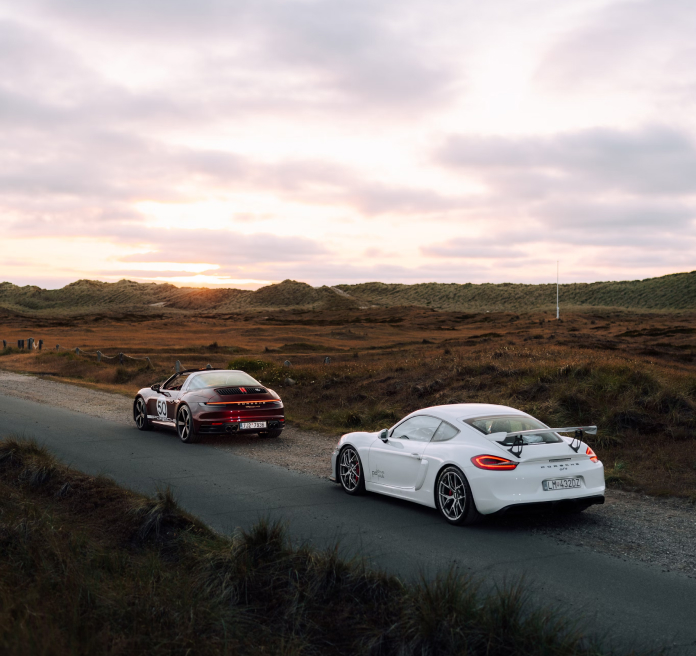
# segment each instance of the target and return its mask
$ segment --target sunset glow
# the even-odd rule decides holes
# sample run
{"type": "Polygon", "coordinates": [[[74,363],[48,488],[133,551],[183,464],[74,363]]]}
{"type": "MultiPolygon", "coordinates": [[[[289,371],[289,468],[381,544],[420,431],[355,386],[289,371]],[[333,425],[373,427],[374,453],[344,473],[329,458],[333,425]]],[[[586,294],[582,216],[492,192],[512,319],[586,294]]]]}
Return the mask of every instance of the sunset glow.
{"type": "Polygon", "coordinates": [[[264,0],[255,3],[189,2],[96,3],[84,1],[29,0],[0,6],[0,279],[55,288],[80,278],[169,282],[177,285],[257,287],[291,277],[314,285],[361,282],[544,282],[554,278],[558,259],[565,282],[646,278],[696,268],[696,115],[692,110],[696,90],[692,40],[696,25],[696,6],[686,1],[499,2],[482,5],[418,0],[351,2],[264,0]]]}

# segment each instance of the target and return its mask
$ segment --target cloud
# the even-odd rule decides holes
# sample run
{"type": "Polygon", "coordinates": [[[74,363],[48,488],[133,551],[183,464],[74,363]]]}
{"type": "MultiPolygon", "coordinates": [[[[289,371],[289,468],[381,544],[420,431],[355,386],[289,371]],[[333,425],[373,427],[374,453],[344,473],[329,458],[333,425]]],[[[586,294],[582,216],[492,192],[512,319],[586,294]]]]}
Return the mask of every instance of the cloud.
{"type": "Polygon", "coordinates": [[[250,235],[217,230],[185,230],[149,229],[121,239],[129,241],[132,246],[140,245],[151,250],[142,254],[138,253],[118,258],[122,262],[215,262],[229,272],[231,266],[236,272],[239,266],[260,265],[271,262],[295,262],[328,255],[330,251],[325,246],[309,238],[291,236],[287,237],[260,233],[250,235]]]}
{"type": "Polygon", "coordinates": [[[451,89],[459,76],[451,56],[443,56],[437,44],[439,24],[424,17],[416,0],[386,0],[378,4],[363,0],[343,4],[324,0],[242,0],[232,3],[221,0],[163,2],[159,0],[111,3],[97,7],[85,0],[65,2],[28,0],[27,4],[37,21],[61,25],[64,32],[99,35],[110,41],[127,41],[129,52],[144,53],[143,43],[152,43],[150,64],[161,62],[156,50],[163,47],[170,52],[185,51],[187,64],[178,74],[181,83],[198,81],[207,85],[205,98],[247,100],[258,105],[272,88],[267,82],[267,75],[273,77],[289,104],[311,97],[311,104],[361,104],[363,112],[398,105],[403,113],[425,108],[432,102],[452,99],[451,89]],[[245,82],[230,95],[228,81],[245,82]],[[258,75],[240,75],[239,70],[258,71],[258,75]]]}
{"type": "Polygon", "coordinates": [[[530,256],[518,246],[528,244],[539,237],[527,233],[518,234],[507,233],[503,239],[498,237],[458,238],[439,243],[421,246],[420,250],[424,255],[434,258],[501,260],[525,258],[530,256]]]}
{"type": "Polygon", "coordinates": [[[613,2],[587,12],[583,20],[561,34],[549,48],[536,73],[536,82],[543,88],[549,88],[558,92],[580,95],[604,90],[615,93],[650,89],[654,101],[656,93],[672,93],[678,89],[694,85],[696,77],[693,67],[688,65],[694,54],[693,35],[696,31],[696,12],[691,0],[641,0],[637,2],[613,2]]]}
{"type": "Polygon", "coordinates": [[[696,240],[696,126],[690,111],[696,90],[696,76],[687,65],[692,56],[693,10],[684,0],[561,4],[541,0],[531,9],[510,1],[473,7],[444,1],[400,0],[333,2],[329,0],[152,0],[97,3],[87,0],[27,0],[4,7],[0,24],[0,222],[5,240],[55,239],[56,249],[82,237],[104,245],[104,273],[126,265],[136,274],[158,263],[173,276],[177,263],[209,263],[220,276],[260,279],[359,280],[480,279],[508,266],[519,278],[532,277],[552,250],[596,258],[596,276],[607,270],[608,248],[630,278],[644,254],[647,268],[680,261],[696,240]],[[646,116],[638,127],[613,106],[622,93],[646,116]],[[611,117],[584,111],[602,98],[611,117]],[[217,232],[177,229],[182,225],[224,226],[217,232]],[[540,123],[539,112],[546,112],[556,130],[540,123]],[[558,95],[572,97],[573,108],[558,103],[558,95]],[[135,248],[151,250],[147,256],[127,255],[135,248]],[[172,229],[152,230],[155,221],[172,229]]]}
{"type": "Polygon", "coordinates": [[[517,190],[534,189],[536,195],[542,196],[554,191],[619,192],[641,195],[675,195],[696,193],[696,143],[687,133],[660,126],[652,126],[632,131],[597,128],[543,137],[524,137],[520,138],[453,136],[447,139],[436,155],[436,159],[445,166],[468,170],[493,186],[501,186],[517,190]]]}

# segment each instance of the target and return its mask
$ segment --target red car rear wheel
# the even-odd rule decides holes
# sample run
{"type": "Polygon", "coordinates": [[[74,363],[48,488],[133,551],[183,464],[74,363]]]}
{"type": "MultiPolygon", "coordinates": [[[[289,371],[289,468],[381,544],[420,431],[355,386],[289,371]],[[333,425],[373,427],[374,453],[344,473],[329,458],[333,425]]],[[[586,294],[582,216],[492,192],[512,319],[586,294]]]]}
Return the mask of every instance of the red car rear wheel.
{"type": "Polygon", "coordinates": [[[194,428],[193,417],[190,408],[184,404],[179,409],[177,413],[176,426],[178,435],[182,442],[189,444],[198,441],[198,436],[194,428]]]}

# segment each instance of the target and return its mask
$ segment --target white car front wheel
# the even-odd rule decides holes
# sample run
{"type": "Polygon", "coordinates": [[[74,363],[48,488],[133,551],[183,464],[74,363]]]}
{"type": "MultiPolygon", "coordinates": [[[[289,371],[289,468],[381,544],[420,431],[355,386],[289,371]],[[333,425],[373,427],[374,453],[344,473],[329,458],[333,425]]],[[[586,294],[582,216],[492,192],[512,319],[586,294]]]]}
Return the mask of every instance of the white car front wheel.
{"type": "Polygon", "coordinates": [[[454,525],[470,525],[476,523],[482,517],[476,508],[468,481],[461,470],[454,466],[448,466],[441,471],[438,477],[436,487],[436,504],[440,513],[447,522],[454,525]]]}
{"type": "Polygon", "coordinates": [[[346,493],[353,495],[359,495],[365,493],[365,479],[361,461],[357,451],[351,446],[346,446],[339,455],[338,466],[338,477],[341,485],[346,493]]]}

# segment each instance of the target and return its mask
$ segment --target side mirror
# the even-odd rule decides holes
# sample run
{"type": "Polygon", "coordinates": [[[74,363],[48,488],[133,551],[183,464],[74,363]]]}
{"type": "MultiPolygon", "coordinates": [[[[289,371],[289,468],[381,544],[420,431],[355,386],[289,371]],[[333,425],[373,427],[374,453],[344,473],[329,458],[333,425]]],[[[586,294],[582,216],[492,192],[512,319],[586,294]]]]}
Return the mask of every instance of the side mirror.
{"type": "Polygon", "coordinates": [[[160,383],[156,383],[151,386],[151,389],[156,392],[159,392],[161,387],[160,383]]]}
{"type": "Polygon", "coordinates": [[[386,443],[388,441],[389,433],[388,429],[384,429],[380,432],[379,437],[382,441],[386,443]]]}

